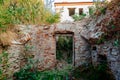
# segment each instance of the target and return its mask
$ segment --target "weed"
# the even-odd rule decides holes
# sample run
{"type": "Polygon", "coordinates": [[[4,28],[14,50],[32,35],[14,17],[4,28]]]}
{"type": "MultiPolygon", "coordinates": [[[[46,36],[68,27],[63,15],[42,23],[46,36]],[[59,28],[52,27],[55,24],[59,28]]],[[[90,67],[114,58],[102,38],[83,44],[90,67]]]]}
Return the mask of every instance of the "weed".
{"type": "Polygon", "coordinates": [[[86,14],[83,14],[81,15],[76,14],[72,16],[75,21],[77,21],[81,20],[85,18],[86,14]]]}
{"type": "Polygon", "coordinates": [[[92,16],[93,16],[95,12],[95,8],[96,7],[93,6],[89,7],[89,15],[92,16]]]}
{"type": "Polygon", "coordinates": [[[36,66],[35,68],[35,62],[33,62],[33,59],[30,59],[26,65],[22,68],[20,69],[21,70],[15,73],[14,74],[14,80],[68,80],[70,71],[71,71],[72,67],[65,67],[65,68],[60,70],[56,69],[44,71],[38,71],[36,66]]]}
{"type": "Polygon", "coordinates": [[[70,64],[72,63],[72,59],[73,47],[73,38],[69,36],[59,36],[59,37],[56,44],[57,45],[56,50],[57,48],[56,53],[56,59],[58,59],[60,61],[64,61],[70,64]]]}
{"type": "Polygon", "coordinates": [[[10,30],[11,29],[15,28],[13,26],[13,25],[14,25],[25,24],[23,25],[30,24],[50,24],[55,23],[59,21],[59,14],[54,14],[53,16],[52,12],[45,7],[43,1],[41,0],[33,0],[35,1],[31,0],[0,0],[0,43],[2,43],[4,45],[10,45],[11,40],[15,37],[14,36],[12,32],[6,30],[10,27],[10,30]],[[12,26],[11,28],[10,26],[12,25],[12,26]]]}

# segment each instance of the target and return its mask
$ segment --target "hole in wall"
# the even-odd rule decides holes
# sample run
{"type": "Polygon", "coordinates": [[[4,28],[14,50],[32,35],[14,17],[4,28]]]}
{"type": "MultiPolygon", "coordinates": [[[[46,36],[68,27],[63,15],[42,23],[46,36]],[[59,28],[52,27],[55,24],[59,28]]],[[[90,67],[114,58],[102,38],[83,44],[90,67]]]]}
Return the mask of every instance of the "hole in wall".
{"type": "Polygon", "coordinates": [[[98,58],[98,62],[101,63],[107,63],[107,59],[106,55],[100,55],[99,53],[98,58]]]}
{"type": "Polygon", "coordinates": [[[74,42],[73,38],[73,34],[56,34],[56,59],[61,62],[64,62],[69,64],[73,64],[74,60],[73,62],[73,58],[74,54],[73,55],[74,51],[74,48],[73,43],[74,45],[73,41],[74,42]]]}

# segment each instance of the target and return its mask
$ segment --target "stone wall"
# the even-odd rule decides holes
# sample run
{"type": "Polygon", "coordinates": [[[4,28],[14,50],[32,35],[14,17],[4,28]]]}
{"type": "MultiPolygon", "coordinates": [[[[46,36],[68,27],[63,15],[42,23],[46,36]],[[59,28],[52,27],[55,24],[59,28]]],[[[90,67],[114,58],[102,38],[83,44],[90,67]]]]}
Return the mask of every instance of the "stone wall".
{"type": "Polygon", "coordinates": [[[118,46],[113,45],[115,44],[116,39],[113,39],[116,37],[112,38],[111,36],[105,37],[109,39],[104,39],[103,42],[99,43],[99,42],[102,37],[102,35],[107,34],[103,31],[102,31],[104,26],[100,25],[97,24],[101,23],[102,19],[103,21],[106,16],[109,17],[106,15],[101,15],[94,19],[91,19],[91,21],[83,27],[83,28],[80,35],[83,37],[90,43],[91,47],[91,55],[92,59],[91,59],[94,66],[96,66],[99,62],[99,56],[103,56],[107,58],[107,62],[109,67],[113,73],[114,77],[115,75],[116,80],[120,80],[120,45],[118,46]]]}
{"type": "Polygon", "coordinates": [[[71,33],[73,34],[74,42],[74,63],[76,67],[81,65],[83,64],[87,64],[91,62],[94,64],[92,65],[97,65],[99,61],[98,55],[103,55],[107,58],[107,62],[114,75],[116,78],[116,80],[120,80],[120,53],[119,55],[120,51],[119,45],[117,48],[114,44],[114,40],[108,41],[103,44],[92,44],[90,40],[90,38],[98,40],[96,39],[102,34],[104,33],[99,31],[99,30],[94,32],[94,30],[96,30],[95,26],[93,24],[95,24],[95,22],[92,22],[88,25],[92,24],[93,26],[86,26],[89,20],[83,20],[80,22],[64,23],[60,23],[48,26],[49,25],[30,25],[26,26],[24,25],[19,25],[19,28],[17,28],[18,34],[18,39],[14,41],[13,41],[11,46],[9,46],[8,50],[7,50],[10,55],[9,56],[9,63],[11,63],[10,68],[13,73],[17,71],[26,64],[25,58],[26,59],[27,57],[31,57],[34,59],[32,60],[37,60],[37,64],[33,64],[39,68],[37,69],[41,70],[49,69],[53,68],[59,64],[59,63],[56,59],[56,40],[55,38],[56,34],[67,34],[71,33]],[[99,33],[99,35],[95,35],[98,33],[99,33]]]}
{"type": "Polygon", "coordinates": [[[13,76],[13,73],[18,71],[19,69],[20,71],[21,65],[23,62],[21,63],[22,58],[23,59],[21,55],[24,53],[24,46],[22,45],[12,45],[8,48],[7,53],[8,51],[8,64],[9,66],[7,70],[9,76],[13,76]]]}
{"type": "Polygon", "coordinates": [[[80,35],[83,37],[90,43],[91,47],[91,55],[92,59],[91,59],[94,66],[96,66],[99,62],[99,55],[101,55],[107,58],[107,62],[109,67],[113,73],[114,77],[115,75],[116,80],[120,80],[120,46],[115,46],[114,43],[115,45],[115,40],[117,39],[112,38],[114,39],[110,38],[106,40],[103,41],[105,42],[99,43],[97,42],[100,40],[101,36],[105,34],[106,33],[102,31],[102,26],[100,26],[96,25],[102,21],[100,20],[103,20],[106,15],[102,15],[97,18],[92,20],[85,26],[83,28],[80,35]]]}
{"type": "Polygon", "coordinates": [[[114,45],[114,40],[112,41],[108,41],[103,44],[99,45],[92,45],[92,52],[91,50],[92,54],[91,52],[92,56],[92,61],[93,65],[97,65],[99,62],[99,55],[102,55],[106,57],[107,59],[107,63],[109,67],[113,73],[116,79],[116,80],[120,80],[120,49],[119,45],[118,47],[114,45]]]}
{"type": "Polygon", "coordinates": [[[74,34],[73,38],[74,36],[74,54],[73,56],[75,57],[74,62],[75,66],[78,66],[85,63],[89,63],[90,54],[89,49],[89,45],[80,35],[81,28],[83,25],[84,24],[74,23],[61,23],[59,24],[58,24],[50,26],[38,26],[34,28],[32,33],[34,34],[31,35],[32,39],[25,45],[30,45],[34,47],[34,50],[29,52],[33,52],[30,54],[34,54],[34,57],[39,60],[40,64],[39,62],[39,69],[43,69],[43,68],[47,69],[53,67],[58,64],[56,58],[56,45],[55,34],[60,33],[60,34],[65,33],[63,34],[72,33],[74,34]]]}
{"type": "MultiPolygon", "coordinates": [[[[20,34],[17,35],[19,36],[18,40],[11,42],[13,43],[8,49],[9,54],[10,52],[9,62],[12,62],[13,65],[10,65],[11,70],[13,70],[13,72],[18,70],[26,64],[26,60],[25,62],[26,57],[32,57],[33,59],[38,61],[36,65],[37,65],[38,69],[41,70],[49,69],[53,68],[59,64],[59,62],[60,61],[56,60],[56,34],[67,34],[71,33],[73,34],[74,42],[74,63],[76,67],[81,65],[83,64],[87,64],[91,62],[94,64],[92,65],[97,65],[99,62],[99,55],[102,55],[106,57],[108,65],[111,70],[116,78],[116,80],[120,80],[119,75],[120,77],[120,50],[118,45],[118,47],[114,45],[114,40],[107,41],[101,44],[92,44],[90,40],[89,42],[89,38],[95,39],[95,41],[99,38],[100,34],[103,33],[98,31],[99,35],[93,34],[98,32],[93,32],[97,29],[94,26],[89,26],[89,28],[88,29],[85,25],[89,22],[85,22],[90,20],[84,20],[80,22],[64,23],[60,23],[48,26],[46,25],[30,25],[26,26],[24,25],[20,25],[20,27],[18,30],[20,34]],[[93,35],[95,36],[90,36],[93,35]],[[92,28],[94,27],[94,29],[92,28]],[[92,29],[93,31],[91,31],[92,29]]],[[[91,21],[91,23],[89,25],[93,23],[91,21]]]]}
{"type": "MultiPolygon", "coordinates": [[[[66,23],[61,23],[48,26],[44,25],[38,26],[40,25],[32,25],[26,26],[24,25],[20,25],[20,28],[18,30],[20,34],[17,35],[22,39],[19,39],[15,41],[13,41],[13,45],[10,46],[8,50],[10,54],[15,52],[14,57],[17,53],[18,56],[14,58],[16,59],[19,58],[20,63],[16,63],[19,64],[21,65],[19,66],[24,66],[25,64],[25,60],[26,56],[31,57],[39,62],[36,63],[39,69],[39,70],[50,69],[54,67],[58,64],[59,64],[57,60],[56,59],[56,42],[55,35],[59,33],[61,34],[64,33],[64,34],[73,33],[74,43],[74,60],[74,65],[77,66],[84,64],[89,64],[87,63],[91,62],[91,59],[89,43],[80,36],[80,34],[82,27],[87,23],[84,20],[80,22],[66,23]],[[23,48],[20,48],[21,47],[23,48]]],[[[10,66],[13,67],[15,66],[10,66]]]]}

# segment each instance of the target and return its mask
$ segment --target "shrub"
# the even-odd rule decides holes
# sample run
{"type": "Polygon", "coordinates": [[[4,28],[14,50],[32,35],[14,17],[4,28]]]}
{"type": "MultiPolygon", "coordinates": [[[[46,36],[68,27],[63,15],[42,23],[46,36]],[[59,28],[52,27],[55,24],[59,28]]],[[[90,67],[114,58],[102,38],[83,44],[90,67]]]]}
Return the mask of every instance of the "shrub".
{"type": "Polygon", "coordinates": [[[90,6],[92,7],[89,7],[89,16],[94,16],[95,11],[95,7],[94,6],[90,6]]]}
{"type": "Polygon", "coordinates": [[[14,33],[11,33],[12,32],[5,30],[9,28],[12,29],[14,28],[14,25],[25,24],[23,25],[32,24],[50,24],[55,23],[59,21],[59,14],[54,14],[48,9],[44,6],[43,0],[33,0],[35,1],[31,0],[0,0],[0,43],[7,45],[9,45],[12,38],[13,37],[14,39],[13,34],[14,33]],[[8,32],[10,32],[10,33],[9,35],[8,32]]]}
{"type": "Polygon", "coordinates": [[[42,23],[40,24],[49,23],[54,23],[58,21],[59,17],[56,17],[56,13],[54,16],[47,8],[46,9],[43,2],[41,1],[43,0],[33,0],[35,1],[31,0],[11,0],[13,1],[9,0],[5,0],[0,2],[1,3],[0,6],[0,25],[1,25],[0,27],[4,27],[8,24],[37,24],[42,23]],[[51,22],[47,20],[50,17],[55,18],[54,21],[51,22]]]}
{"type": "Polygon", "coordinates": [[[54,14],[52,15],[47,18],[46,17],[46,22],[50,24],[54,23],[55,22],[59,22],[59,16],[60,18],[59,14],[54,14]]]}
{"type": "Polygon", "coordinates": [[[76,14],[72,16],[75,21],[77,21],[81,20],[85,18],[86,14],[83,14],[81,15],[76,14]]]}
{"type": "Polygon", "coordinates": [[[105,14],[106,12],[108,3],[107,0],[104,1],[98,0],[94,2],[95,7],[95,11],[94,14],[98,16],[102,15],[100,14],[105,14]]]}
{"type": "Polygon", "coordinates": [[[20,69],[21,70],[15,73],[14,74],[14,80],[68,80],[70,71],[71,71],[72,67],[70,66],[66,67],[62,69],[56,69],[44,71],[38,71],[38,70],[35,66],[34,68],[35,64],[31,58],[30,63],[28,61],[28,64],[24,66],[24,67],[20,69]]]}

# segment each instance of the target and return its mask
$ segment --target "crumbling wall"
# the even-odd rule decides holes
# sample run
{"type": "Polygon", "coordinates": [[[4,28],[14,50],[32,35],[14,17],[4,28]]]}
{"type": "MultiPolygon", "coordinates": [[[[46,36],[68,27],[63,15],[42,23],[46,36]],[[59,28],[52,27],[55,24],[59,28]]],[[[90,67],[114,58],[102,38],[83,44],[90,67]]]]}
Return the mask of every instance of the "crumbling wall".
{"type": "Polygon", "coordinates": [[[92,45],[92,52],[91,50],[92,57],[92,61],[93,65],[95,65],[99,64],[99,55],[102,55],[106,57],[107,59],[107,63],[109,67],[114,75],[116,79],[116,80],[120,80],[120,48],[119,47],[114,45],[114,40],[110,40],[112,41],[105,42],[104,44],[98,45],[92,45]],[[96,48],[96,49],[93,48],[97,47],[96,48]]]}
{"type": "MultiPolygon", "coordinates": [[[[83,37],[90,43],[91,47],[91,54],[93,66],[94,65],[96,66],[99,62],[99,57],[98,59],[99,55],[101,55],[106,56],[108,65],[116,79],[116,80],[120,80],[120,59],[119,61],[120,57],[120,49],[119,38],[120,40],[119,33],[119,25],[116,26],[117,25],[111,23],[112,18],[113,19],[115,20],[114,22],[116,23],[120,21],[120,20],[116,18],[118,17],[112,17],[111,18],[112,14],[117,14],[113,12],[120,12],[116,10],[118,9],[113,8],[115,9],[113,10],[106,10],[106,14],[102,14],[98,16],[99,15],[95,15],[96,17],[95,19],[91,18],[91,21],[83,27],[83,28],[80,35],[83,37]],[[113,28],[112,27],[112,26],[113,25],[117,27],[113,28]],[[110,30],[112,29],[113,29],[114,30],[110,30]],[[112,28],[110,29],[108,28],[112,28]],[[116,42],[117,40],[117,44],[116,42]]],[[[119,9],[120,7],[116,5],[118,8],[119,9]]],[[[115,15],[118,16],[119,18],[119,15],[115,15]]]]}
{"type": "Polygon", "coordinates": [[[95,67],[99,62],[99,55],[102,55],[106,57],[107,58],[107,62],[108,66],[111,70],[112,71],[114,76],[115,76],[116,80],[120,80],[120,47],[119,45],[115,45],[115,43],[116,39],[112,38],[111,39],[108,35],[108,39],[106,39],[102,38],[101,36],[105,34],[103,31],[100,30],[103,29],[95,24],[98,24],[105,16],[103,18],[103,15],[99,17],[98,20],[92,20],[89,24],[84,27],[83,28],[81,32],[81,36],[82,36],[86,39],[87,39],[91,46],[91,54],[92,60],[91,58],[92,62],[92,63],[95,67]],[[98,42],[102,39],[100,38],[104,39],[101,43],[98,42]]]}
{"type": "MultiPolygon", "coordinates": [[[[72,33],[74,34],[73,38],[74,38],[74,57],[74,63],[72,63],[76,66],[83,65],[81,64],[86,64],[90,63],[91,59],[89,43],[85,40],[84,39],[84,38],[80,36],[80,34],[82,27],[87,23],[84,21],[81,22],[65,23],[60,23],[48,26],[46,25],[27,25],[29,26],[23,25],[19,25],[19,30],[18,28],[19,35],[18,33],[19,39],[17,40],[12,42],[12,44],[9,48],[8,51],[12,56],[12,53],[15,53],[15,54],[13,54],[13,58],[16,55],[18,56],[14,58],[14,59],[18,60],[18,63],[15,62],[15,64],[19,64],[21,65],[16,65],[21,67],[25,65],[25,61],[26,57],[27,56],[34,59],[38,61],[37,64],[38,69],[41,70],[54,68],[58,63],[58,61],[56,59],[56,43],[55,34],[58,33],[62,33],[66,34],[68,33],[72,33]],[[19,60],[18,59],[19,57],[19,60]]],[[[13,68],[14,68],[14,66],[10,66],[13,68]]]]}

